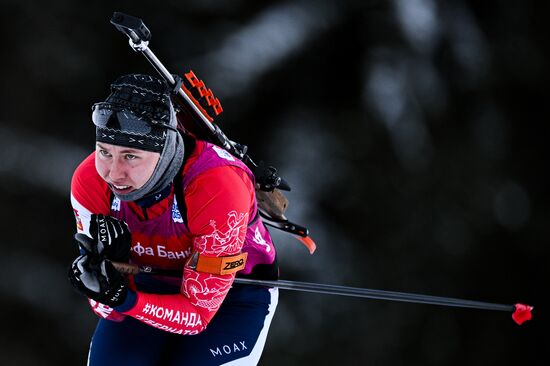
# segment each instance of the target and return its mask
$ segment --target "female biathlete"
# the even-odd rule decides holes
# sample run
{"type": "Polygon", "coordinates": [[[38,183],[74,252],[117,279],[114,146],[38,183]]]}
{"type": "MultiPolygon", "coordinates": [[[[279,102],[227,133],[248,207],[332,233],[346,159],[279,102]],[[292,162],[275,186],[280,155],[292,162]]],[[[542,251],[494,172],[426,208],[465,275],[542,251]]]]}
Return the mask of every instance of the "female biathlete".
{"type": "Polygon", "coordinates": [[[92,117],[96,130],[96,149],[76,168],[71,185],[71,200],[77,224],[76,240],[81,251],[69,270],[70,281],[79,292],[87,297],[92,309],[100,318],[91,341],[88,362],[91,366],[216,365],[254,365],[258,363],[277,304],[277,288],[232,284],[235,276],[276,280],[278,273],[274,246],[269,234],[258,216],[254,178],[249,169],[239,160],[220,147],[194,138],[177,129],[177,115],[170,98],[170,90],[164,81],[147,75],[130,74],[120,77],[111,86],[111,92],[105,101],[94,105],[92,117]],[[181,272],[179,277],[147,274],[125,275],[115,269],[116,263],[129,263],[157,270],[181,272]]]}

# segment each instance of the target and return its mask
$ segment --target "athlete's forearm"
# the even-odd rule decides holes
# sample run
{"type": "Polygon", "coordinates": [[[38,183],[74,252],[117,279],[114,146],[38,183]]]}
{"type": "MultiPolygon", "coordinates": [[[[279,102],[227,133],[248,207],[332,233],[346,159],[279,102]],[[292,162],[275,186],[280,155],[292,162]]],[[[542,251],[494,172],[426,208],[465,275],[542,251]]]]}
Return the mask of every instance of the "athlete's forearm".
{"type": "MultiPolygon", "coordinates": [[[[182,294],[155,294],[136,292],[134,303],[130,309],[121,312],[159,329],[178,334],[189,335],[196,334],[204,330],[221,305],[230,288],[235,275],[213,275],[194,271],[187,268],[184,271],[184,279],[182,285],[182,294]]],[[[128,307],[127,303],[120,307],[128,307]]]]}

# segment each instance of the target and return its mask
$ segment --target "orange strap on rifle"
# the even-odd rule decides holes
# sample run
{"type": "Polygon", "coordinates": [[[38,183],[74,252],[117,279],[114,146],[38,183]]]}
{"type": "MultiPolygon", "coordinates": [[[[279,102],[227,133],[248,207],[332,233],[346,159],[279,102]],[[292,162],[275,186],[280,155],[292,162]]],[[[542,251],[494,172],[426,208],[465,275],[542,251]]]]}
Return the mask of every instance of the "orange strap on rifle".
{"type": "Polygon", "coordinates": [[[182,88],[185,93],[191,98],[193,102],[209,120],[211,122],[213,122],[213,118],[219,115],[223,110],[219,99],[215,97],[211,89],[207,88],[204,82],[197,77],[191,69],[189,72],[184,75],[182,88]]]}
{"type": "Polygon", "coordinates": [[[221,275],[236,273],[238,271],[244,269],[248,253],[246,252],[231,256],[219,257],[211,257],[203,255],[195,251],[191,256],[186,264],[186,266],[198,272],[208,273],[212,274],[221,275]]]}

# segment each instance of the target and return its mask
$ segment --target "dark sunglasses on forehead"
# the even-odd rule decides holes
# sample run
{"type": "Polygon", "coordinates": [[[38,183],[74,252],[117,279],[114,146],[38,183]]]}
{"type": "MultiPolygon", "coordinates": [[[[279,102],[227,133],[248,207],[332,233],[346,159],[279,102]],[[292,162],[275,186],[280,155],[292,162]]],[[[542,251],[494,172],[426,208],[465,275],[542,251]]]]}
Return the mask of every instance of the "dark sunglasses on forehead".
{"type": "Polygon", "coordinates": [[[149,112],[144,110],[136,114],[135,112],[121,106],[104,102],[97,103],[92,106],[92,120],[95,126],[102,128],[112,128],[116,126],[122,128],[144,123],[148,125],[177,131],[177,129],[169,125],[170,121],[170,115],[163,112],[149,112]]]}

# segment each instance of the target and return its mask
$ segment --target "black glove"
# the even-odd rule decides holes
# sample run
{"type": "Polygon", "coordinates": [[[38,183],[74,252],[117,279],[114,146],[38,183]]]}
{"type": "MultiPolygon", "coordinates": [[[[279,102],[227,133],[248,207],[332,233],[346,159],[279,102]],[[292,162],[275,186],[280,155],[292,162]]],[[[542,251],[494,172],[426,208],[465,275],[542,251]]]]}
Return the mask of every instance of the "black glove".
{"type": "Polygon", "coordinates": [[[98,258],[103,257],[115,262],[128,262],[130,257],[131,239],[131,234],[126,223],[111,216],[106,216],[102,214],[92,214],[90,224],[90,234],[92,238],[80,233],[75,234],[75,238],[81,247],[86,253],[98,258]]]}
{"type": "Polygon", "coordinates": [[[124,303],[128,294],[127,282],[126,278],[115,269],[110,261],[104,259],[100,261],[93,261],[94,258],[84,254],[75,259],[71,266],[68,276],[73,286],[79,293],[108,306],[115,307],[124,303]]]}

